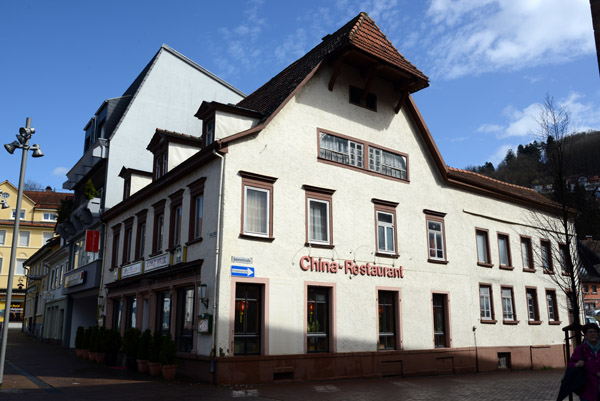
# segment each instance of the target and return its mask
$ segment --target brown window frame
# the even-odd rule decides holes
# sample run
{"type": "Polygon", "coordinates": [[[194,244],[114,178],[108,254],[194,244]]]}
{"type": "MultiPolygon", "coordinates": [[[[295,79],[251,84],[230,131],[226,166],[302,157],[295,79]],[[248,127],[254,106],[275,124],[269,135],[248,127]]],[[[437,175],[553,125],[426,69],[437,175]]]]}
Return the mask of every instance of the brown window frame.
{"type": "Polygon", "coordinates": [[[169,235],[169,250],[172,250],[178,246],[182,245],[183,235],[183,230],[182,226],[183,220],[183,199],[184,189],[181,189],[170,195],[169,196],[170,202],[169,235]],[[179,233],[176,233],[176,229],[178,229],[179,233]],[[179,215],[177,214],[177,210],[179,210],[179,215]]]}
{"type": "Polygon", "coordinates": [[[509,270],[513,270],[514,268],[512,262],[512,255],[510,243],[510,235],[506,233],[501,232],[497,232],[498,255],[499,257],[499,268],[509,270]],[[501,254],[502,256],[501,249],[501,238],[504,238],[506,242],[506,249],[508,264],[503,264],[501,254]]]}
{"type": "Polygon", "coordinates": [[[147,218],[147,209],[144,209],[136,214],[137,218],[136,231],[136,239],[134,260],[140,260],[144,258],[145,248],[145,244],[147,228],[146,224],[147,218]]]}
{"type": "Polygon", "coordinates": [[[376,256],[399,258],[398,243],[398,227],[396,209],[399,203],[372,198],[371,200],[374,205],[375,236],[375,242],[376,256]],[[392,225],[393,231],[393,246],[394,248],[391,252],[387,250],[381,250],[379,246],[379,223],[378,214],[380,213],[392,215],[393,221],[392,225]]]}
{"type": "Polygon", "coordinates": [[[551,325],[557,325],[561,324],[558,307],[557,299],[556,290],[551,288],[545,288],[546,307],[547,305],[548,323],[551,325]],[[550,309],[550,305],[548,301],[549,296],[552,298],[554,318],[551,318],[550,309]]]}
{"type": "Polygon", "coordinates": [[[211,118],[204,120],[203,125],[203,135],[202,142],[204,146],[205,147],[206,147],[212,144],[216,139],[216,123],[214,115],[211,118]],[[212,125],[212,139],[209,143],[208,138],[208,128],[211,123],[212,125]]]}
{"type": "Polygon", "coordinates": [[[273,233],[273,213],[274,183],[276,182],[277,178],[244,171],[239,171],[239,174],[242,178],[241,215],[241,224],[240,237],[250,239],[265,240],[270,241],[274,240],[273,233]],[[253,189],[267,192],[268,207],[267,214],[268,221],[266,227],[267,231],[265,234],[252,232],[246,229],[246,223],[245,219],[246,209],[246,189],[253,189]]]}
{"type": "Polygon", "coordinates": [[[334,247],[333,234],[333,196],[335,190],[307,185],[303,185],[302,188],[305,192],[305,246],[331,249],[334,247]],[[311,215],[310,208],[310,204],[311,200],[317,202],[327,203],[328,207],[328,214],[327,218],[328,228],[328,237],[327,241],[311,240],[310,235],[310,226],[311,228],[310,219],[311,215]]]}
{"type": "Polygon", "coordinates": [[[497,320],[495,318],[495,314],[493,298],[493,289],[491,283],[479,283],[479,288],[480,310],[480,323],[493,324],[497,323],[497,320]],[[485,319],[482,315],[484,308],[482,301],[481,290],[483,288],[487,288],[489,291],[490,313],[490,317],[485,319]]]}
{"type": "Polygon", "coordinates": [[[122,258],[122,264],[124,265],[132,261],[133,251],[132,253],[133,229],[133,225],[134,217],[131,217],[124,221],[124,236],[122,258]]]}
{"type": "Polygon", "coordinates": [[[539,308],[539,304],[537,291],[537,287],[526,286],[526,298],[527,316],[528,324],[533,325],[537,325],[541,324],[540,317],[539,308]],[[533,305],[534,319],[531,319],[530,314],[529,296],[530,292],[532,295],[533,305]]]}
{"type": "Polygon", "coordinates": [[[544,274],[554,274],[555,272],[553,263],[552,252],[552,245],[550,240],[544,239],[540,239],[540,260],[542,268],[544,274]],[[547,252],[548,270],[544,264],[544,257],[545,249],[547,252]]]}
{"type": "Polygon", "coordinates": [[[533,245],[531,237],[522,235],[520,237],[520,242],[522,262],[524,272],[536,272],[534,260],[533,245]],[[529,262],[529,266],[526,266],[524,257],[523,256],[523,243],[527,244],[527,254],[529,262]]]}
{"type": "Polygon", "coordinates": [[[512,325],[518,324],[519,322],[517,318],[517,311],[515,306],[514,291],[514,287],[507,285],[501,285],[501,289],[500,293],[501,297],[502,312],[503,324],[512,325]],[[511,303],[513,317],[512,321],[505,318],[504,298],[502,292],[505,290],[509,290],[511,295],[510,299],[511,303]]]}
{"type": "Polygon", "coordinates": [[[198,242],[202,241],[203,210],[202,209],[200,219],[197,215],[196,204],[198,198],[202,197],[204,206],[204,190],[206,177],[202,177],[188,185],[190,193],[190,202],[188,239],[188,243],[198,242]]]}
{"type": "Polygon", "coordinates": [[[569,247],[564,243],[559,243],[558,248],[559,265],[561,269],[561,272],[563,276],[568,276],[570,275],[568,271],[568,263],[569,247]],[[564,256],[563,258],[563,254],[564,252],[564,256]]]}
{"type": "Polygon", "coordinates": [[[476,245],[477,265],[485,267],[493,267],[493,263],[491,263],[491,254],[489,236],[489,230],[483,228],[479,228],[475,227],[476,235],[476,245]],[[481,261],[479,258],[479,248],[478,237],[480,233],[485,234],[485,239],[486,253],[487,261],[481,261]]]}
{"type": "MultiPolygon", "coordinates": [[[[445,232],[445,217],[446,213],[438,212],[430,210],[424,209],[423,211],[426,217],[426,232],[427,258],[428,263],[448,264],[446,241],[445,232]],[[430,238],[429,240],[430,233],[429,222],[441,223],[441,235],[443,258],[432,258],[431,253],[430,238]]],[[[436,250],[437,253],[437,247],[436,250]]]]}
{"type": "Polygon", "coordinates": [[[164,212],[165,208],[166,200],[162,200],[152,205],[154,212],[153,232],[152,243],[152,254],[157,254],[161,252],[166,248],[165,245],[165,216],[164,212]],[[162,217],[162,227],[160,227],[163,233],[159,232],[159,223],[161,220],[162,217]],[[160,241],[160,250],[159,247],[159,239],[160,241]]]}
{"type": "Polygon", "coordinates": [[[450,311],[450,307],[449,292],[432,291],[431,303],[432,309],[432,314],[433,344],[434,348],[451,348],[452,346],[451,330],[450,311]],[[435,328],[436,318],[436,311],[435,298],[438,297],[442,297],[442,301],[444,325],[443,333],[444,337],[444,345],[439,345],[437,344],[435,328]]]}
{"type": "Polygon", "coordinates": [[[112,242],[112,246],[110,270],[113,270],[119,267],[119,263],[118,257],[119,253],[120,239],[121,223],[120,223],[112,227],[113,238],[112,242]]]}
{"type": "Polygon", "coordinates": [[[397,289],[377,288],[378,325],[377,323],[378,332],[377,351],[392,351],[401,349],[400,326],[400,291],[397,289]],[[382,304],[382,295],[391,296],[392,301],[389,305],[391,312],[388,317],[392,319],[391,325],[392,331],[390,332],[382,332],[381,321],[383,312],[382,307],[388,306],[388,304],[382,304]],[[392,339],[391,343],[383,344],[382,341],[382,336],[387,338],[391,337],[392,339]]]}

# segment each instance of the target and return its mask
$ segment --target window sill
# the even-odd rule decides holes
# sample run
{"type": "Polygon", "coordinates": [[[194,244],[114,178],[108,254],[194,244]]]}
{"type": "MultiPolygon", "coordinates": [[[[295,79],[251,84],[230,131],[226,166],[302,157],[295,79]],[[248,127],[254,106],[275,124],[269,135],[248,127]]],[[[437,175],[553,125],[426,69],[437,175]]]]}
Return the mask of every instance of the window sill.
{"type": "Polygon", "coordinates": [[[519,322],[520,321],[512,320],[503,320],[503,324],[506,325],[517,325],[519,322]]]}
{"type": "Polygon", "coordinates": [[[434,259],[428,258],[427,261],[428,263],[441,264],[447,264],[449,263],[448,260],[434,259]]]}
{"type": "Polygon", "coordinates": [[[534,273],[536,272],[536,269],[534,268],[525,268],[524,267],[523,272],[527,272],[534,273]]]}
{"type": "Polygon", "coordinates": [[[276,238],[272,237],[268,237],[258,236],[240,233],[239,238],[245,239],[254,240],[265,242],[271,242],[276,238]]]}
{"type": "Polygon", "coordinates": [[[199,238],[192,239],[187,242],[186,241],[186,246],[202,242],[203,240],[203,238],[201,237],[197,237],[199,238]]]}
{"type": "Polygon", "coordinates": [[[503,270],[514,270],[514,268],[515,267],[511,266],[500,265],[499,268],[503,270]]]}
{"type": "Polygon", "coordinates": [[[529,323],[527,324],[532,325],[541,325],[542,323],[542,321],[537,320],[533,321],[531,320],[527,322],[529,323]]]}
{"type": "Polygon", "coordinates": [[[384,257],[396,259],[400,257],[399,256],[398,254],[384,253],[380,252],[376,252],[375,255],[376,256],[380,257],[384,257]]]}
{"type": "Polygon", "coordinates": [[[477,265],[480,266],[490,268],[494,267],[493,266],[493,264],[481,262],[477,262],[477,265]]]}
{"type": "Polygon", "coordinates": [[[497,320],[483,320],[483,319],[479,321],[483,324],[496,324],[497,322],[497,320]]]}
{"type": "Polygon", "coordinates": [[[311,243],[307,242],[303,245],[306,247],[318,248],[329,249],[334,249],[335,245],[329,244],[311,243]]]}
{"type": "Polygon", "coordinates": [[[549,321],[549,323],[548,321],[549,325],[560,325],[561,323],[561,321],[549,321]]]}
{"type": "Polygon", "coordinates": [[[562,272],[562,276],[569,276],[571,275],[567,272],[562,272]]]}
{"type": "Polygon", "coordinates": [[[543,273],[545,274],[549,274],[554,275],[555,273],[555,271],[550,271],[544,270],[543,273]]]}

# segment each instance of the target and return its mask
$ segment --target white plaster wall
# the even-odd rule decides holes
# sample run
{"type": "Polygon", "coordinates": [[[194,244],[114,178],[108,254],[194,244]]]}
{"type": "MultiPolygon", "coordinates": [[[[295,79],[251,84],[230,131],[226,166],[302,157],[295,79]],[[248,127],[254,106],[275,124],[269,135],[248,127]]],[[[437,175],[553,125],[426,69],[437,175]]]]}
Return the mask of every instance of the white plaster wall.
{"type": "MultiPolygon", "coordinates": [[[[473,326],[477,327],[477,346],[559,344],[564,336],[559,326],[548,326],[544,288],[557,288],[542,272],[538,262],[536,273],[523,273],[520,255],[519,234],[531,235],[535,254],[539,253],[539,236],[534,229],[510,223],[527,221],[530,212],[523,207],[446,186],[407,114],[392,112],[399,96],[387,85],[377,82],[373,90],[378,96],[378,112],[373,112],[348,103],[348,84],[360,84],[359,77],[340,74],[332,92],[326,90],[331,71],[318,72],[255,139],[231,145],[227,154],[224,226],[223,266],[221,274],[220,323],[226,325],[218,330],[218,347],[229,351],[230,328],[225,317],[230,316],[232,304],[230,262],[232,256],[252,257],[257,278],[269,278],[269,354],[304,353],[305,308],[304,289],[306,282],[335,283],[337,352],[376,351],[377,333],[376,287],[394,287],[401,291],[402,336],[404,349],[433,349],[432,292],[449,293],[452,347],[474,346],[473,326]],[[317,161],[318,152],[317,127],[336,132],[408,154],[410,183],[396,181],[317,161]],[[274,187],[274,241],[268,242],[239,238],[242,188],[239,170],[277,177],[274,187]],[[336,190],[332,204],[334,250],[305,248],[305,184],[336,190]],[[404,266],[405,279],[392,279],[301,271],[298,260],[304,255],[333,259],[340,262],[346,259],[386,266],[404,266]],[[374,210],[372,198],[398,202],[396,209],[399,259],[376,257],[374,210]],[[424,208],[445,213],[447,265],[428,263],[424,208]],[[497,325],[482,325],[479,321],[479,282],[492,284],[497,325]],[[475,227],[488,228],[493,268],[476,266],[475,227]],[[500,285],[513,285],[518,326],[502,325],[500,285]],[[497,231],[509,234],[514,271],[498,269],[497,231]],[[527,325],[526,285],[537,287],[541,326],[527,325]]],[[[561,320],[566,321],[565,296],[557,289],[561,320]]]]}
{"type": "Polygon", "coordinates": [[[202,132],[202,122],[194,116],[202,101],[217,101],[225,103],[237,103],[242,97],[162,48],[153,67],[129,108],[124,119],[111,138],[109,149],[108,169],[105,188],[106,192],[105,207],[109,208],[122,200],[123,180],[117,176],[125,163],[127,167],[148,171],[152,171],[152,154],[144,150],[157,128],[165,129],[199,137],[202,132]]]}
{"type": "Polygon", "coordinates": [[[256,126],[258,120],[254,118],[236,115],[218,110],[215,112],[215,139],[219,140],[223,138],[251,128],[256,126]]]}
{"type": "Polygon", "coordinates": [[[152,177],[142,176],[132,174],[131,178],[131,182],[130,195],[131,195],[138,191],[152,182],[152,177]]]}
{"type": "Polygon", "coordinates": [[[197,147],[182,144],[170,143],[168,149],[168,170],[171,170],[196,153],[201,150],[197,147]]]}

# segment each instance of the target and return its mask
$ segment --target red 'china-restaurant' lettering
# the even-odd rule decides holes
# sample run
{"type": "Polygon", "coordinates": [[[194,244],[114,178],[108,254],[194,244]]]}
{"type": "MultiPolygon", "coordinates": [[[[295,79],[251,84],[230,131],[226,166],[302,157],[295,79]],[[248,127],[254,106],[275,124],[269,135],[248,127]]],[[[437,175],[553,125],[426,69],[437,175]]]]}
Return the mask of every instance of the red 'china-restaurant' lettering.
{"type": "Polygon", "coordinates": [[[342,271],[346,274],[368,276],[394,278],[403,278],[403,267],[391,267],[379,266],[369,263],[359,265],[350,260],[345,260],[342,264],[334,261],[318,259],[308,256],[304,256],[300,258],[300,268],[304,271],[310,271],[326,273],[337,273],[338,271],[342,271]]]}

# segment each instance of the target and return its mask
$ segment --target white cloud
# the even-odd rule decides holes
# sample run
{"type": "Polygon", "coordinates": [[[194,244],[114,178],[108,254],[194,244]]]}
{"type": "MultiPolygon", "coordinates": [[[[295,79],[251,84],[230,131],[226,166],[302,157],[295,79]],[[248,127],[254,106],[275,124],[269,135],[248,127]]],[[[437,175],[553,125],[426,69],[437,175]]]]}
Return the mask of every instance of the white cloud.
{"type": "Polygon", "coordinates": [[[495,124],[482,124],[477,130],[477,132],[484,133],[498,133],[503,131],[503,127],[499,125],[495,124]]]}
{"type": "Polygon", "coordinates": [[[509,123],[500,136],[501,138],[510,137],[523,137],[531,135],[538,129],[539,125],[537,118],[539,115],[541,104],[534,103],[521,110],[517,110],[512,106],[508,106],[502,113],[510,119],[509,123]]]}
{"type": "Polygon", "coordinates": [[[485,72],[505,70],[516,70],[537,65],[557,63],[573,59],[583,54],[589,54],[595,51],[593,36],[589,33],[592,25],[589,2],[585,0],[520,0],[433,0],[426,14],[439,29],[429,31],[432,46],[429,54],[435,75],[450,79],[485,72]]]}
{"type": "Polygon", "coordinates": [[[504,160],[509,149],[513,149],[516,147],[513,145],[501,145],[496,151],[496,152],[491,155],[486,159],[496,166],[502,161],[504,160]]]}
{"type": "Polygon", "coordinates": [[[53,169],[52,174],[54,176],[64,176],[68,173],[69,169],[65,167],[57,167],[53,169]]]}

